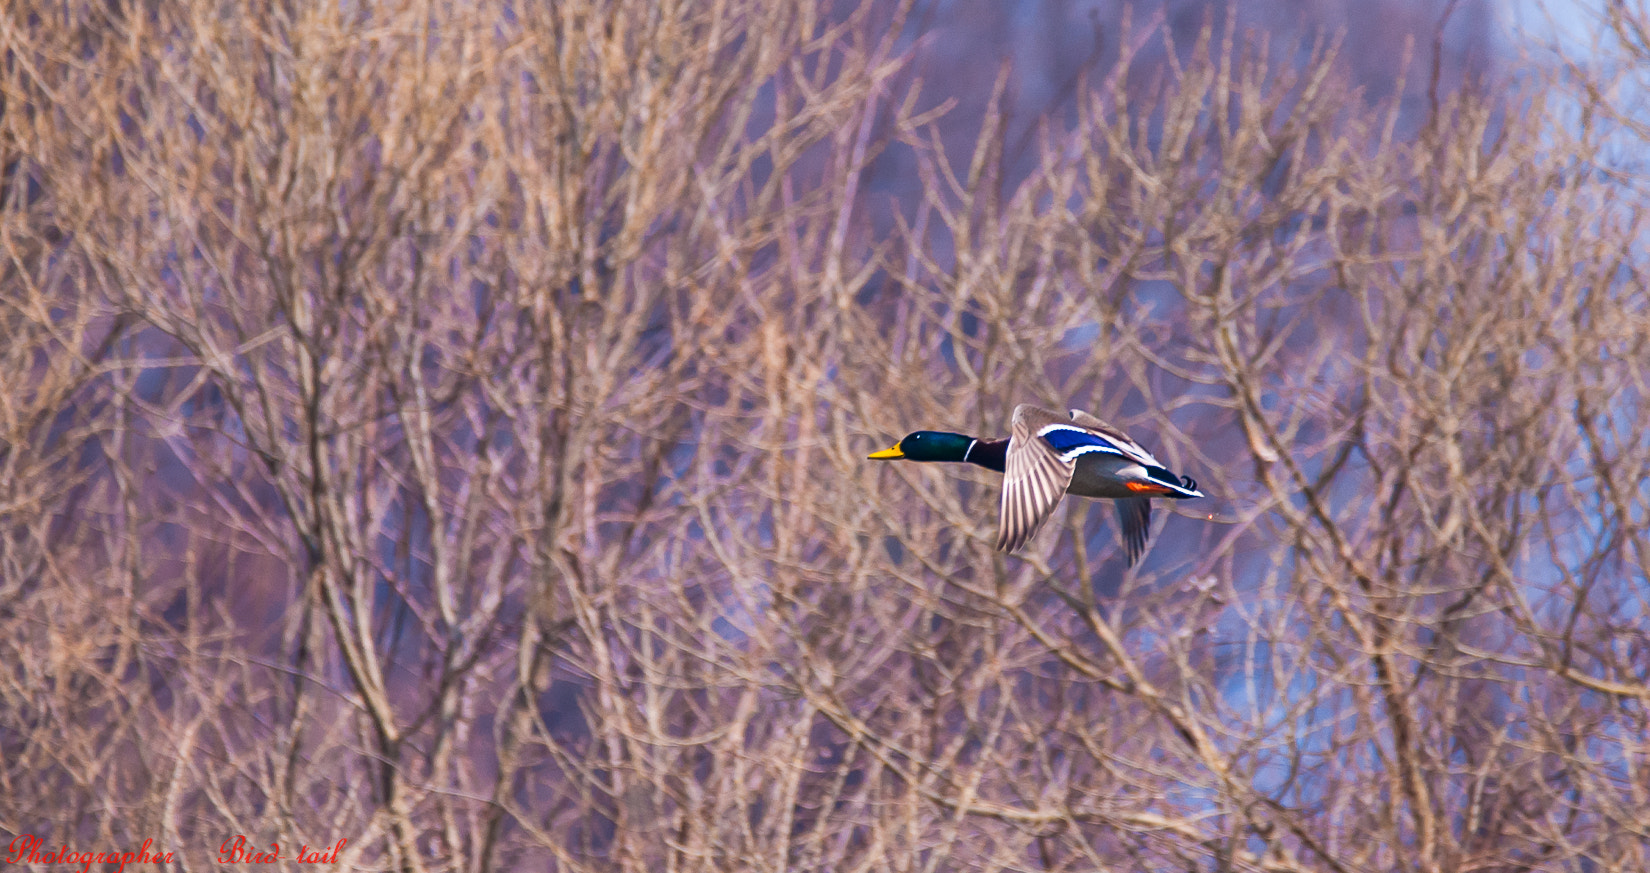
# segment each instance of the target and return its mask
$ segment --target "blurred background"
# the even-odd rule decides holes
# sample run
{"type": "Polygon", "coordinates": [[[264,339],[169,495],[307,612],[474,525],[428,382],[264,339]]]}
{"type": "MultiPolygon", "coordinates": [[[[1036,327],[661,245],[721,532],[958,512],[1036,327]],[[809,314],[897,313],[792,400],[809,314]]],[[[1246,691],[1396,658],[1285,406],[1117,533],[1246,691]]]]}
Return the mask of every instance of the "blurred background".
{"type": "Polygon", "coordinates": [[[813,0],[237,3],[15,0],[0,12],[0,830],[83,851],[170,850],[195,870],[238,835],[285,858],[346,839],[339,865],[378,870],[1642,871],[1650,867],[1650,540],[1643,78],[1650,69],[1650,12],[1641,2],[828,2],[813,0]],[[917,428],[1000,436],[1016,403],[1083,408],[1119,425],[1210,496],[1157,507],[1149,553],[1129,568],[1107,503],[1070,500],[1021,554],[994,552],[999,476],[968,466],[871,463],[864,456],[917,428]]]}

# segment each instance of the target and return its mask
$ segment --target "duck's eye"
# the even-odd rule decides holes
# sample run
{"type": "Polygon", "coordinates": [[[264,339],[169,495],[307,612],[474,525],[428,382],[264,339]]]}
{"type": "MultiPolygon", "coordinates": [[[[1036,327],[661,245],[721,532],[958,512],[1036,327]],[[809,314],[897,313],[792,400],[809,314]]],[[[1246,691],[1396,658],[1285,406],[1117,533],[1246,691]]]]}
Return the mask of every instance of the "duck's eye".
{"type": "Polygon", "coordinates": [[[1181,476],[1181,481],[1184,488],[1194,491],[1199,490],[1195,479],[1185,475],[1181,476]]]}

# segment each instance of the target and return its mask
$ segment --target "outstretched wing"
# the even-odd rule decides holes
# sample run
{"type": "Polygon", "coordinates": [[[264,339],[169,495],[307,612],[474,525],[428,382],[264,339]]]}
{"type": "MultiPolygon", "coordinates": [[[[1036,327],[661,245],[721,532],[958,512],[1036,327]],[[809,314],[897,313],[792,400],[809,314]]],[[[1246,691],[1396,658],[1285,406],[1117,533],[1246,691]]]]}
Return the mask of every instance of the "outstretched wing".
{"type": "Polygon", "coordinates": [[[1127,563],[1131,566],[1135,564],[1144,550],[1149,533],[1150,515],[1150,500],[1146,498],[1124,498],[1115,501],[1127,558],[1127,563]]]}
{"type": "Polygon", "coordinates": [[[1039,434],[1051,425],[1068,423],[1056,413],[1022,404],[1014,411],[1005,467],[1004,485],[1001,499],[997,549],[1008,552],[1016,551],[1037,532],[1066,492],[1075,468],[1074,460],[1064,458],[1056,446],[1039,434]]]}
{"type": "MultiPolygon", "coordinates": [[[[1137,562],[1144,551],[1150,531],[1150,500],[1144,497],[1119,499],[1115,501],[1127,562],[1131,566],[1137,562]]],[[[1070,413],[1073,423],[1107,439],[1121,454],[1151,469],[1161,469],[1161,463],[1150,453],[1116,427],[1082,410],[1072,409],[1070,413]]]]}

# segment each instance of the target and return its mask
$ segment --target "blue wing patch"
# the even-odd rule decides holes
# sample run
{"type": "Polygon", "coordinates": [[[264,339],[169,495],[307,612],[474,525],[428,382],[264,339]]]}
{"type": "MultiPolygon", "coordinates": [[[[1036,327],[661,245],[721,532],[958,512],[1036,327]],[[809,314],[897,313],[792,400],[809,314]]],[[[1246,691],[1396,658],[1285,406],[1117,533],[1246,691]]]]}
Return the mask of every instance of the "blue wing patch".
{"type": "Polygon", "coordinates": [[[1111,441],[1094,433],[1074,427],[1052,425],[1039,432],[1039,436],[1066,461],[1070,461],[1079,455],[1091,452],[1100,452],[1125,456],[1127,455],[1111,441]]]}

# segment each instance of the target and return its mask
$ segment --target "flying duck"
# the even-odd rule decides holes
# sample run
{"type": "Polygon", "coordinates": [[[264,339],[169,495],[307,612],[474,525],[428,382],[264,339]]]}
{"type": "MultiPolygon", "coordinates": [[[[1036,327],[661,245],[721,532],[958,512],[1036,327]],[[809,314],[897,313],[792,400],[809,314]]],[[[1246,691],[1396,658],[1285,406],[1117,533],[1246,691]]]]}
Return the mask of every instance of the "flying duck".
{"type": "Polygon", "coordinates": [[[1024,403],[1015,408],[1009,438],[986,440],[950,432],[916,431],[889,448],[867,456],[871,459],[969,463],[1004,473],[996,548],[1006,552],[1018,551],[1039,529],[1064,495],[1115,499],[1128,562],[1132,566],[1144,550],[1149,531],[1151,497],[1186,499],[1204,497],[1192,478],[1176,476],[1141,445],[1116,428],[1081,410],[1072,409],[1069,417],[1024,403]]]}

